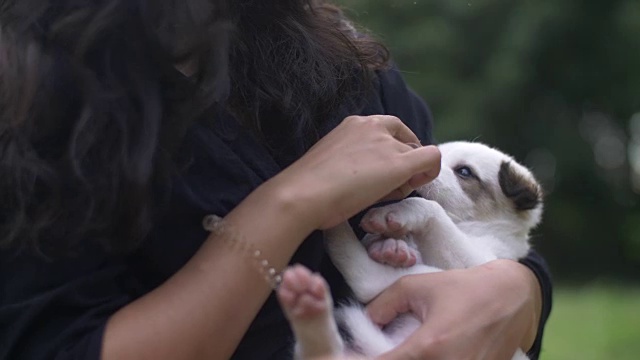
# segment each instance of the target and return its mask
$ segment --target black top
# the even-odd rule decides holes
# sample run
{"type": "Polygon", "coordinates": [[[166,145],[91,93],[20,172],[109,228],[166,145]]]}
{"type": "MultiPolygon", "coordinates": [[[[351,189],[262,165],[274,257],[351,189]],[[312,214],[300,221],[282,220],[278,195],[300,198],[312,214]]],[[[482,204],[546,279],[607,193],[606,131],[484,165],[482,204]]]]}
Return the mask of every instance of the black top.
{"type": "MultiPolygon", "coordinates": [[[[72,259],[47,260],[41,257],[0,252],[0,359],[99,359],[103,332],[109,316],[128,303],[157,287],[186,263],[207,237],[200,220],[207,214],[225,215],[261,183],[273,176],[303,153],[303,145],[290,140],[281,149],[267,148],[228,117],[217,116],[213,125],[197,124],[189,132],[186,142],[191,149],[192,159],[182,176],[175,181],[169,206],[164,217],[140,249],[130,256],[122,257],[108,256],[98,248],[83,250],[82,254],[72,259]]],[[[375,93],[359,113],[363,115],[388,114],[398,116],[415,132],[424,144],[432,143],[431,115],[425,103],[410,90],[396,70],[379,74],[375,93]]],[[[274,296],[270,296],[237,350],[234,359],[285,359],[291,357],[292,335],[274,296]]],[[[320,232],[314,232],[301,246],[292,260],[322,273],[327,279],[335,296],[339,298],[347,293],[345,283],[324,252],[320,232]]],[[[535,359],[539,355],[542,329],[551,309],[551,283],[548,269],[541,257],[533,252],[522,262],[531,268],[540,280],[544,296],[544,309],[538,339],[530,355],[535,359]]],[[[339,114],[328,130],[347,114],[339,114]]]]}

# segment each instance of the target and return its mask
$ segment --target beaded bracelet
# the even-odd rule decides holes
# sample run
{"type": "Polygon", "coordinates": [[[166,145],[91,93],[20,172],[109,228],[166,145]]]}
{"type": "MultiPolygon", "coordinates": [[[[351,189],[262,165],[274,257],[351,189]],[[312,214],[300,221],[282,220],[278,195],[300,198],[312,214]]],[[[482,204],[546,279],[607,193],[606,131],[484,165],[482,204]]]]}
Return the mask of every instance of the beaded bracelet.
{"type": "Polygon", "coordinates": [[[262,257],[262,251],[258,250],[251,244],[245,241],[233,231],[233,229],[226,225],[224,221],[221,217],[214,215],[209,215],[204,217],[203,222],[203,228],[218,238],[222,239],[227,245],[244,253],[244,256],[247,257],[256,269],[264,278],[268,285],[275,291],[282,281],[282,274],[269,264],[269,261],[262,257]]]}

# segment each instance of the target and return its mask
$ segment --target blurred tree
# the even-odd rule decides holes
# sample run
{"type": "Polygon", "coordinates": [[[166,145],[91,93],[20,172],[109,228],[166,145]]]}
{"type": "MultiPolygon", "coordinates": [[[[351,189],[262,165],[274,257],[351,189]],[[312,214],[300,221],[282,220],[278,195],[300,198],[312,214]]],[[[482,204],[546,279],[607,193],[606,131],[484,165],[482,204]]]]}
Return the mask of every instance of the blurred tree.
{"type": "Polygon", "coordinates": [[[640,270],[640,180],[634,185],[630,179],[640,179],[640,20],[640,2],[636,0],[545,0],[516,2],[504,0],[341,0],[342,4],[353,18],[388,45],[396,62],[413,88],[428,101],[436,117],[436,136],[439,141],[462,139],[482,141],[502,149],[528,164],[543,183],[547,191],[545,219],[533,241],[548,259],[558,278],[565,280],[587,280],[602,276],[632,279],[640,270]],[[638,113],[634,136],[630,121],[638,113]],[[637,159],[636,167],[631,166],[629,159],[637,159]]]}

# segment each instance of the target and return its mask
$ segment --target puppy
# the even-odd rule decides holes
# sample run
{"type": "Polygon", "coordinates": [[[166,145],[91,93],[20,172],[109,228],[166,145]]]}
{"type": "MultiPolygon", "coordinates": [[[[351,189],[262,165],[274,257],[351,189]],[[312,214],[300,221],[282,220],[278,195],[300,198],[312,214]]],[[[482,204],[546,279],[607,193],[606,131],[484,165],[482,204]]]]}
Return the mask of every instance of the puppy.
{"type": "MultiPolygon", "coordinates": [[[[540,222],[542,214],[542,190],[530,171],[502,152],[478,143],[454,142],[439,145],[442,156],[441,173],[433,182],[418,189],[419,197],[412,197],[394,204],[370,210],[362,220],[361,227],[369,233],[361,243],[347,223],[325,232],[326,244],[330,257],[353,291],[358,302],[366,304],[402,276],[475,266],[497,259],[518,259],[525,256],[529,249],[529,232],[540,222]],[[381,234],[393,234],[395,238],[387,238],[381,234]]],[[[420,326],[420,321],[411,315],[403,315],[382,330],[370,321],[361,305],[351,304],[341,307],[334,313],[328,286],[321,277],[298,265],[286,270],[277,295],[296,336],[295,358],[301,359],[352,353],[375,357],[392,349],[402,342],[420,326]],[[351,337],[347,346],[338,331],[337,322],[344,326],[351,337]]],[[[518,350],[513,359],[526,359],[525,354],[518,350]]]]}

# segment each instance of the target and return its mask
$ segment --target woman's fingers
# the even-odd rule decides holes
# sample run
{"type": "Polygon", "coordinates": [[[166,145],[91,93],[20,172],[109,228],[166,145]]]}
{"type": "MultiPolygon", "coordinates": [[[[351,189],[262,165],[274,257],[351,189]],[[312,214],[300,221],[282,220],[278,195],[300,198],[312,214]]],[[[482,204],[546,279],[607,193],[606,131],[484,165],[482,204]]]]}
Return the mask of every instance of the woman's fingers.
{"type": "Polygon", "coordinates": [[[382,116],[381,120],[387,128],[392,136],[398,140],[406,144],[420,144],[420,141],[411,129],[404,124],[400,119],[394,116],[382,116]]]}
{"type": "Polygon", "coordinates": [[[439,175],[441,168],[441,154],[439,150],[436,146],[426,146],[411,151],[405,154],[405,156],[410,157],[415,163],[415,167],[413,171],[413,174],[407,183],[410,186],[415,189],[432,181],[439,175]]]}
{"type": "Polygon", "coordinates": [[[413,165],[412,172],[416,174],[410,183],[413,187],[418,187],[436,178],[440,172],[441,166],[441,154],[437,146],[426,146],[411,150],[405,153],[404,156],[409,159],[409,162],[413,165]]]}
{"type": "Polygon", "coordinates": [[[392,201],[405,199],[408,196],[416,189],[413,186],[408,183],[404,184],[387,195],[379,200],[378,202],[392,201]]]}
{"type": "Polygon", "coordinates": [[[420,141],[410,128],[405,125],[399,118],[389,115],[376,115],[364,117],[360,116],[349,117],[344,120],[351,121],[365,121],[380,124],[385,127],[388,133],[399,141],[406,144],[412,143],[419,144],[420,141]]]}
{"type": "Polygon", "coordinates": [[[410,298],[405,290],[406,286],[404,285],[410,280],[411,276],[406,276],[399,280],[373,300],[368,304],[366,310],[371,320],[376,324],[380,326],[384,326],[395,320],[398,316],[412,311],[410,298]]]}
{"type": "Polygon", "coordinates": [[[404,155],[410,163],[412,175],[408,181],[380,200],[382,201],[397,200],[404,199],[416,189],[434,180],[439,174],[441,167],[441,155],[439,149],[435,146],[429,146],[414,148],[410,145],[407,145],[413,149],[409,149],[404,155]]]}

